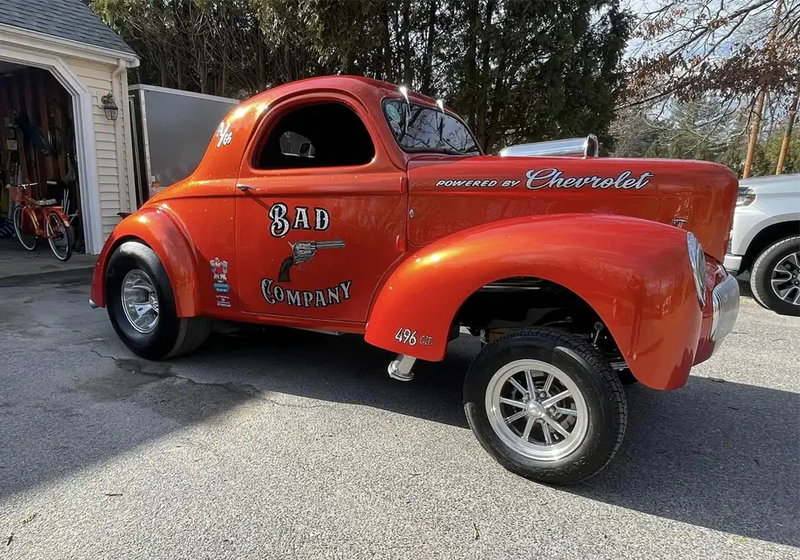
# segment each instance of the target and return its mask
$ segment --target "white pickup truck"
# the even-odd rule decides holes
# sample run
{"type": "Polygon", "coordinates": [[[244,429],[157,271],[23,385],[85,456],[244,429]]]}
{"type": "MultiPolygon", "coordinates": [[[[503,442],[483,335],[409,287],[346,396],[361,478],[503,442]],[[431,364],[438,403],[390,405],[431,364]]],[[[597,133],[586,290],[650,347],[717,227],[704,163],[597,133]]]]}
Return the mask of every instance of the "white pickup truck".
{"type": "Polygon", "coordinates": [[[800,316],[800,174],[789,174],[741,180],[728,250],[724,264],[729,273],[738,274],[750,269],[750,284],[755,299],[764,306],[782,314],[800,316]]]}

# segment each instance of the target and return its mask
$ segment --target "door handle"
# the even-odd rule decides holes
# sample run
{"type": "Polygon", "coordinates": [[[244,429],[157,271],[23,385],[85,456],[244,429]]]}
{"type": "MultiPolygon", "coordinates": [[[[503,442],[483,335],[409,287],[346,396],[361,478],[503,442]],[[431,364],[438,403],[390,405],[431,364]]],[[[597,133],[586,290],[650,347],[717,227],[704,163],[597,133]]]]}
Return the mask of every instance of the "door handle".
{"type": "Polygon", "coordinates": [[[252,191],[254,191],[258,190],[254,187],[249,185],[239,184],[241,185],[237,185],[237,188],[243,192],[252,191]]]}

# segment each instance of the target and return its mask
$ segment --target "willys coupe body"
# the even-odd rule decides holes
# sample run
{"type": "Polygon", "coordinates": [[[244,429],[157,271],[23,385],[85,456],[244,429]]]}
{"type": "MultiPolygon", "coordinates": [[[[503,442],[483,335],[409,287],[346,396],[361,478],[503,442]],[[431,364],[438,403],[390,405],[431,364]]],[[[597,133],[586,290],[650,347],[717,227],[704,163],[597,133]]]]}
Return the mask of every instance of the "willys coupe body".
{"type": "Polygon", "coordinates": [[[362,78],[339,76],[303,80],[268,90],[237,106],[220,124],[199,167],[190,177],[163,191],[117,225],[98,259],[89,303],[105,307],[117,334],[134,353],[150,360],[166,359],[194,350],[207,338],[214,318],[363,335],[368,343],[398,354],[388,367],[393,379],[412,380],[415,360],[442,361],[450,341],[466,331],[482,339],[483,348],[466,373],[464,399],[467,420],[483,447],[507,469],[532,479],[557,484],[575,483],[594,475],[609,462],[623,440],[627,412],[622,383],[636,380],[656,390],[683,387],[693,365],[708,359],[733,327],[738,310],[738,284],[722,267],[737,194],[737,177],[727,168],[707,162],[598,157],[595,137],[508,147],[496,156],[482,154],[467,126],[440,102],[390,84],[362,78]]]}

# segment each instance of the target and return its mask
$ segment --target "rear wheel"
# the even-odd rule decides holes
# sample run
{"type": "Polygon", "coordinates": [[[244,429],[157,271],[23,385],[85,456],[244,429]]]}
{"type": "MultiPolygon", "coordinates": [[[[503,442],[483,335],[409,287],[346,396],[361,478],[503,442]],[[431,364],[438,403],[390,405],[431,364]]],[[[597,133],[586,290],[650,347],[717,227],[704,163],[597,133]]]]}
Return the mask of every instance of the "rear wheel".
{"type": "Polygon", "coordinates": [[[627,421],[627,408],[621,383],[613,369],[592,346],[574,335],[548,328],[528,328],[513,332],[487,345],[470,366],[465,383],[465,410],[470,425],[482,446],[508,470],[531,479],[552,484],[574,484],[594,476],[610,462],[622,441],[627,421]]]}
{"type": "Polygon", "coordinates": [[[753,294],[756,300],[762,305],[780,314],[800,316],[800,236],[794,236],[777,241],[766,249],[756,260],[752,268],[750,281],[753,294]]]}
{"type": "Polygon", "coordinates": [[[36,249],[37,241],[38,238],[35,234],[27,233],[24,230],[26,224],[22,222],[25,218],[24,207],[19,205],[14,209],[13,218],[13,223],[16,236],[24,248],[29,251],[32,251],[36,249]]]}
{"type": "Polygon", "coordinates": [[[134,353],[146,359],[156,360],[172,358],[195,350],[207,339],[211,329],[211,320],[203,317],[181,318],[177,316],[176,304],[172,287],[163,265],[154,251],[142,243],[132,241],[124,243],[114,251],[108,262],[105,283],[108,315],[116,332],[125,345],[134,353]]]}
{"type": "Polygon", "coordinates": [[[52,251],[58,260],[63,261],[69,260],[72,255],[74,243],[74,232],[72,228],[66,224],[60,215],[54,212],[50,212],[47,217],[46,229],[48,236],[48,242],[52,251]]]}

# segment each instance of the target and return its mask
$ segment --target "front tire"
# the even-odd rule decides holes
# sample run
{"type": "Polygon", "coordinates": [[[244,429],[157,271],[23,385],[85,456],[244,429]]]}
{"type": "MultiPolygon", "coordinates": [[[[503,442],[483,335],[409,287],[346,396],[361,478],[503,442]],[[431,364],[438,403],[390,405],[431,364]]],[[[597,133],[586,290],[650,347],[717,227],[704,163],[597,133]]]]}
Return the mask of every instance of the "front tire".
{"type": "Polygon", "coordinates": [[[549,328],[526,328],[511,333],[487,345],[473,361],[467,374],[464,390],[465,411],[470,426],[484,449],[510,471],[535,481],[560,485],[579,483],[595,475],[609,463],[622,442],[627,422],[627,408],[621,381],[611,367],[593,347],[575,335],[549,328]]]}
{"type": "Polygon", "coordinates": [[[800,316],[800,236],[794,236],[777,241],[767,248],[756,260],[752,268],[750,282],[752,292],[755,298],[761,305],[778,313],[786,315],[800,316]]]}
{"type": "Polygon", "coordinates": [[[138,356],[151,360],[169,359],[193,351],[207,339],[211,329],[211,320],[199,317],[181,318],[177,316],[176,303],[172,286],[163,265],[154,251],[142,243],[130,241],[119,246],[109,259],[106,272],[105,285],[107,311],[113,327],[124,344],[138,356]]]}
{"type": "Polygon", "coordinates": [[[29,251],[34,251],[36,248],[38,236],[34,234],[29,234],[24,232],[24,228],[22,221],[24,214],[24,207],[19,205],[14,209],[13,218],[13,223],[15,234],[23,247],[29,251]]]}

